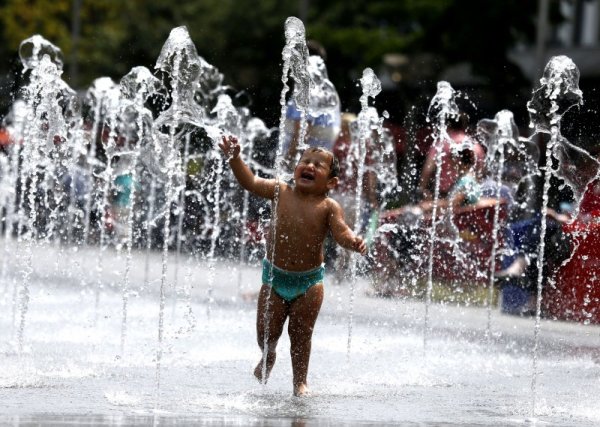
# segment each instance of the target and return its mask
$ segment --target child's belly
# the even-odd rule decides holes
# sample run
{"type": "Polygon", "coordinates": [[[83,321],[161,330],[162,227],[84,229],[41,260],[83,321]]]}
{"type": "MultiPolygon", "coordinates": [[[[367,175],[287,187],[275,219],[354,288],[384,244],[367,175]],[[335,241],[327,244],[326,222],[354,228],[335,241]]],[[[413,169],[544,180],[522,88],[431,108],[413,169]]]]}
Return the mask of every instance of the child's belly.
{"type": "Polygon", "coordinates": [[[268,248],[271,250],[266,256],[270,259],[272,255],[272,261],[277,267],[291,271],[306,271],[320,266],[323,262],[322,240],[318,239],[312,239],[308,236],[304,238],[288,238],[285,234],[277,237],[277,244],[272,253],[273,247],[268,248]]]}

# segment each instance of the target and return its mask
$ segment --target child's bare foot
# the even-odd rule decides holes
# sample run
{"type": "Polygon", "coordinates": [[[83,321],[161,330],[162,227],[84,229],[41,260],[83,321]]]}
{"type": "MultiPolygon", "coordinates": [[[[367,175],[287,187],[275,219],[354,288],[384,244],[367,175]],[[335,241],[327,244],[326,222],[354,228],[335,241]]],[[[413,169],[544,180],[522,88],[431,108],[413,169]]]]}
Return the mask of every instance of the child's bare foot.
{"type": "MultiPolygon", "coordinates": [[[[259,362],[256,366],[254,371],[254,375],[257,379],[259,382],[263,383],[263,359],[261,358],[259,362]]],[[[267,358],[266,375],[264,381],[265,385],[269,377],[275,361],[275,357],[273,356],[268,356],[267,358]]]]}
{"type": "MultiPolygon", "coordinates": [[[[263,370],[263,366],[262,359],[257,365],[254,370],[254,375],[260,383],[263,383],[263,374],[262,376],[263,370]]],[[[267,369],[265,383],[268,378],[270,373],[267,366],[267,369]]]]}
{"type": "Polygon", "coordinates": [[[294,395],[300,397],[306,396],[310,394],[310,392],[306,384],[303,383],[296,386],[294,386],[294,395]]]}

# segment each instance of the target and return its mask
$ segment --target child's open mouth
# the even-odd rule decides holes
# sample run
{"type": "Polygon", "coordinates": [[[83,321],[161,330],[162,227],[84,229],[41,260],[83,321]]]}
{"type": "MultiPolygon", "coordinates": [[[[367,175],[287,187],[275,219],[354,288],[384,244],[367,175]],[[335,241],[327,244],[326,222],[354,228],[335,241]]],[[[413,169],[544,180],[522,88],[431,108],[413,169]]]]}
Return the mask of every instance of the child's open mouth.
{"type": "Polygon", "coordinates": [[[301,174],[301,178],[309,180],[314,180],[314,175],[309,172],[302,172],[301,174]]]}

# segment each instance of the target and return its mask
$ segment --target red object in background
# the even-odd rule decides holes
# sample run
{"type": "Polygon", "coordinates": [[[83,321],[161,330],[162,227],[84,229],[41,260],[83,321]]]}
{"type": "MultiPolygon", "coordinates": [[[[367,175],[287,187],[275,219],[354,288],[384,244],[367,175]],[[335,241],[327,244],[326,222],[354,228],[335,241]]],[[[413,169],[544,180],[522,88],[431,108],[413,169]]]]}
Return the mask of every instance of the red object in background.
{"type": "Polygon", "coordinates": [[[258,221],[248,220],[246,223],[246,235],[247,243],[255,245],[261,244],[265,236],[265,231],[267,230],[262,229],[258,221]]]}
{"type": "Polygon", "coordinates": [[[109,208],[107,208],[104,214],[104,222],[105,228],[108,233],[112,233],[114,231],[115,225],[115,216],[113,210],[109,208]]]}
{"type": "Polygon", "coordinates": [[[393,138],[395,142],[395,147],[396,155],[398,159],[402,158],[405,156],[407,149],[407,134],[406,129],[396,124],[389,122],[384,123],[384,128],[388,129],[393,138]]]}
{"type": "MultiPolygon", "coordinates": [[[[493,247],[493,233],[495,205],[491,202],[487,204],[456,208],[453,219],[454,223],[458,229],[460,239],[459,250],[466,255],[466,259],[458,259],[449,244],[439,243],[434,250],[434,276],[445,281],[461,281],[476,284],[486,285],[489,283],[490,263],[493,247]]],[[[501,231],[506,224],[507,216],[506,204],[501,202],[498,219],[499,229],[496,239],[499,249],[503,244],[503,237],[501,231]]],[[[501,269],[500,250],[496,254],[496,271],[501,269]]]]}
{"type": "MultiPolygon", "coordinates": [[[[453,220],[458,230],[460,239],[458,247],[465,256],[459,259],[450,244],[442,242],[442,237],[438,234],[433,256],[433,273],[434,279],[449,282],[460,282],[485,285],[489,282],[490,259],[493,247],[493,230],[495,207],[495,201],[483,201],[477,205],[459,208],[455,209],[453,220]]],[[[394,265],[394,260],[390,259],[392,253],[382,245],[375,251],[378,255],[378,262],[389,267],[394,265]]],[[[380,216],[380,224],[395,224],[403,209],[399,209],[385,212],[380,216]]],[[[425,275],[428,262],[422,262],[424,257],[428,257],[429,244],[423,245],[423,253],[420,254],[419,271],[413,271],[418,275],[425,275]]],[[[508,214],[506,204],[501,202],[498,221],[500,231],[505,226],[508,214]]],[[[425,217],[422,226],[417,232],[422,239],[428,239],[431,220],[425,217]]],[[[503,245],[503,234],[499,231],[497,236],[498,248],[503,245]]],[[[501,270],[500,251],[497,252],[496,270],[501,270]]],[[[396,264],[407,260],[395,260],[396,264]]],[[[444,232],[438,226],[438,233],[444,232]]]]}
{"type": "Polygon", "coordinates": [[[560,320],[571,320],[581,322],[600,323],[600,179],[589,184],[580,206],[579,216],[570,224],[564,224],[563,231],[571,238],[572,255],[568,263],[561,267],[555,275],[555,288],[548,286],[545,292],[543,301],[545,310],[548,315],[560,320]]]}
{"type": "Polygon", "coordinates": [[[570,261],[559,269],[555,277],[555,288],[547,287],[543,299],[545,311],[549,316],[561,320],[570,320],[582,322],[600,323],[600,214],[591,221],[575,221],[571,224],[563,225],[563,231],[571,237],[573,252],[570,261]]]}
{"type": "Polygon", "coordinates": [[[9,132],[4,128],[0,128],[0,146],[7,146],[12,142],[10,138],[9,132]]]}
{"type": "Polygon", "coordinates": [[[600,179],[598,179],[591,182],[587,187],[582,200],[580,204],[579,216],[583,217],[588,214],[593,214],[594,210],[599,212],[596,216],[600,216],[600,179]]]}

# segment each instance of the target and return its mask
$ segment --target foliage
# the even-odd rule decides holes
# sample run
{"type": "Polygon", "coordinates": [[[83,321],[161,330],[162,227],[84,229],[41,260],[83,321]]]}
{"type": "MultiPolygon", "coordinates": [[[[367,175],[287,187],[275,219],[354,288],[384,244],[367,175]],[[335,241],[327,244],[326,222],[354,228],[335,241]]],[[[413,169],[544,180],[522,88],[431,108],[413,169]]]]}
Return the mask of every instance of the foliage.
{"type": "MultiPolygon", "coordinates": [[[[107,76],[117,80],[134,66],[141,65],[152,68],[169,33],[175,26],[186,25],[200,55],[225,75],[226,83],[249,92],[253,101],[254,114],[274,125],[278,119],[281,84],[281,51],[284,43],[283,28],[286,17],[299,14],[302,1],[280,0],[180,0],[173,2],[158,0],[130,0],[121,2],[109,0],[80,0],[81,31],[77,49],[73,52],[72,23],[72,0],[0,0],[0,17],[3,29],[1,44],[5,57],[15,57],[20,41],[34,34],[40,34],[61,48],[65,54],[67,81],[72,60],[78,61],[79,79],[70,83],[81,88],[87,87],[96,77],[107,76]]],[[[518,71],[506,58],[506,51],[518,41],[532,39],[536,3],[513,0],[482,3],[476,0],[356,0],[352,2],[331,0],[325,5],[319,2],[304,0],[309,7],[305,18],[308,38],[318,40],[327,50],[327,64],[330,77],[338,89],[345,109],[356,109],[359,93],[356,83],[365,67],[380,70],[383,55],[392,52],[415,56],[424,52],[433,54],[441,65],[465,61],[472,63],[474,72],[502,87],[501,95],[524,83],[518,71]]],[[[395,96],[412,97],[406,88],[399,87],[395,96]]]]}
{"type": "Polygon", "coordinates": [[[46,39],[60,46],[64,50],[68,51],[71,45],[70,30],[68,25],[70,16],[70,6],[68,2],[60,1],[34,0],[21,1],[17,0],[7,0],[0,11],[4,40],[9,49],[16,51],[22,40],[38,33],[43,34],[46,39]]]}

